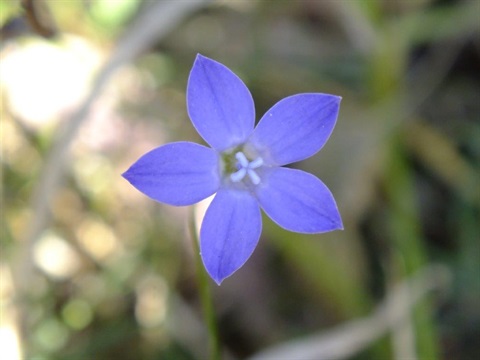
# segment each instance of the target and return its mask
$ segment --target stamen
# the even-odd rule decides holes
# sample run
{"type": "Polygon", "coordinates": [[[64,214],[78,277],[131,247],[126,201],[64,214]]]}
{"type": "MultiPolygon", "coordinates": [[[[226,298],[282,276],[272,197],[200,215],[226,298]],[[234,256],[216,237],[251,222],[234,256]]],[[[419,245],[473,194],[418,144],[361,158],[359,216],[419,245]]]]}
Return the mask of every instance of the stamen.
{"type": "Polygon", "coordinates": [[[242,168],[245,168],[249,166],[249,162],[245,155],[244,156],[243,152],[237,152],[235,155],[235,156],[242,168]]]}
{"type": "Polygon", "coordinates": [[[245,176],[247,174],[247,170],[243,167],[236,172],[231,174],[230,177],[233,182],[238,182],[242,180],[245,176]]]}
{"type": "Polygon", "coordinates": [[[238,152],[234,155],[238,162],[237,164],[238,170],[230,175],[230,179],[234,182],[240,182],[248,173],[248,176],[254,185],[258,185],[261,181],[260,176],[259,178],[258,174],[253,170],[258,168],[263,165],[263,161],[260,157],[250,162],[242,152],[238,152]]]}
{"type": "Polygon", "coordinates": [[[251,162],[250,162],[249,166],[251,169],[255,169],[258,168],[263,165],[263,159],[259,157],[259,158],[256,159],[251,162]]]}
{"type": "Polygon", "coordinates": [[[247,172],[253,184],[258,185],[260,182],[260,178],[256,173],[256,172],[250,169],[247,172]]]}

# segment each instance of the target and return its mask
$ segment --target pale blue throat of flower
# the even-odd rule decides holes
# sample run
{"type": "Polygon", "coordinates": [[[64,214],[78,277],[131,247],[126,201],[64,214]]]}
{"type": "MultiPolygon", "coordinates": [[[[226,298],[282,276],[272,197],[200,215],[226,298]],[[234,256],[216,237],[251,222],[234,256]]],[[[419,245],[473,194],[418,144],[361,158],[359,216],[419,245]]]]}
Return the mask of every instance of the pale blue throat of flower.
{"type": "Polygon", "coordinates": [[[236,152],[235,157],[237,160],[236,166],[238,170],[230,175],[230,178],[234,183],[242,181],[247,174],[253,184],[256,185],[260,184],[261,180],[259,176],[255,170],[263,165],[263,159],[260,157],[258,157],[252,161],[249,161],[243,152],[239,151],[240,152],[236,152]]]}

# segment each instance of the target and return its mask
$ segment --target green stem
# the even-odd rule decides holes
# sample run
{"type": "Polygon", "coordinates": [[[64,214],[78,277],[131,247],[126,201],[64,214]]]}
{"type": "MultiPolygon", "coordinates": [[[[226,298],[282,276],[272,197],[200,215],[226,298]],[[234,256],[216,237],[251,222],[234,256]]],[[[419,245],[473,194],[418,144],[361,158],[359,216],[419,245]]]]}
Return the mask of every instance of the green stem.
{"type": "MultiPolygon", "coordinates": [[[[410,166],[407,160],[400,137],[393,137],[390,158],[386,181],[386,190],[390,203],[389,215],[390,231],[394,245],[398,252],[398,267],[400,263],[405,276],[410,277],[428,264],[427,252],[425,248],[418,211],[418,199],[416,195],[410,166]]],[[[422,359],[439,359],[439,350],[437,346],[438,342],[435,322],[433,318],[433,303],[428,299],[423,299],[414,307],[413,317],[416,334],[418,357],[422,359]]]]}
{"type": "Polygon", "coordinates": [[[198,238],[196,228],[193,207],[191,213],[189,227],[194,250],[194,255],[196,266],[197,283],[201,302],[209,336],[210,359],[215,360],[220,360],[221,358],[219,337],[218,334],[218,329],[214,310],[213,301],[208,274],[206,272],[201,258],[198,238]]]}

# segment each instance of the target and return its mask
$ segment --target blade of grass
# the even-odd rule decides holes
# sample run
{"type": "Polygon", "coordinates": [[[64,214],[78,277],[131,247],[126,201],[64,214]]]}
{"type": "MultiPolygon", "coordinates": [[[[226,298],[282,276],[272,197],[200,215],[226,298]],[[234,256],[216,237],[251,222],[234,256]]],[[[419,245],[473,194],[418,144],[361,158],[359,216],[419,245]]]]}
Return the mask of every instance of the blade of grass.
{"type": "MultiPolygon", "coordinates": [[[[399,138],[394,137],[391,144],[389,165],[386,170],[385,188],[389,204],[387,214],[390,236],[393,246],[397,252],[397,265],[405,277],[411,276],[417,271],[428,263],[420,224],[416,197],[411,168],[408,162],[399,138]]],[[[437,346],[438,342],[435,326],[432,316],[432,303],[427,298],[417,304],[412,313],[416,342],[416,351],[419,359],[438,359],[439,353],[437,346]]]]}

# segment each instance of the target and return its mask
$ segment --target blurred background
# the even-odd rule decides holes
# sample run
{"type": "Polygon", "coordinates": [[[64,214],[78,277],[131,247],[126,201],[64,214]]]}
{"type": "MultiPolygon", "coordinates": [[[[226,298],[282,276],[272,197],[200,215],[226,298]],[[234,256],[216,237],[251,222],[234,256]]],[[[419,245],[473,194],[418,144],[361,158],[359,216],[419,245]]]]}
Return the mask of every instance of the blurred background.
{"type": "Polygon", "coordinates": [[[346,230],[317,235],[299,235],[282,230],[265,217],[261,242],[247,264],[219,287],[211,283],[222,348],[226,359],[245,359],[279,346],[291,360],[328,359],[475,359],[480,350],[480,0],[228,0],[218,1],[196,0],[161,1],[131,0],[7,0],[0,2],[1,175],[0,340],[2,359],[209,359],[208,334],[200,304],[192,245],[187,226],[190,209],[157,204],[138,192],[120,176],[142,153],[168,142],[182,140],[202,142],[188,119],[185,103],[187,77],[197,52],[222,62],[241,77],[254,95],[258,120],[269,107],[286,96],[304,92],[323,92],[343,96],[336,130],[320,153],[294,166],[319,176],[335,194],[346,230]]]}

